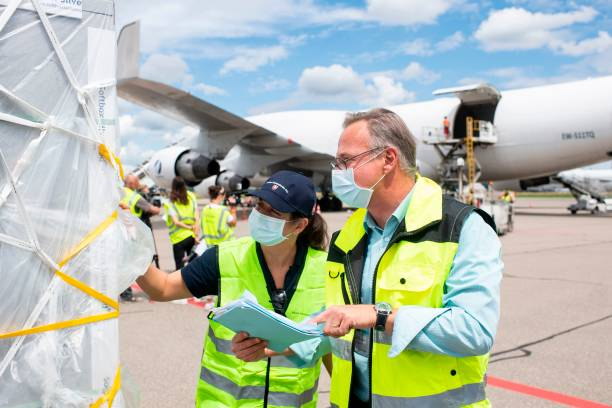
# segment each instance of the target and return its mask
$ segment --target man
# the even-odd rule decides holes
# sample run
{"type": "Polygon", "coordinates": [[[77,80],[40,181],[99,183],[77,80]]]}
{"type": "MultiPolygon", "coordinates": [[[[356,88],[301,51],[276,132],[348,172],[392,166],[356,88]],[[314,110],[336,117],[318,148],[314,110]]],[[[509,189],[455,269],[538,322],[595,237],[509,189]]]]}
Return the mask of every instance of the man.
{"type": "Polygon", "coordinates": [[[151,216],[160,214],[160,208],[151,204],[139,194],[140,186],[138,177],[133,174],[128,174],[124,180],[124,196],[120,202],[120,206],[125,209],[129,209],[135,216],[139,218],[150,228],[152,228],[150,220],[151,216]]]}
{"type": "Polygon", "coordinates": [[[222,186],[210,186],[208,190],[211,202],[202,209],[200,218],[201,222],[201,230],[205,241],[208,246],[217,245],[222,242],[232,238],[234,229],[237,223],[236,207],[231,205],[229,208],[223,205],[225,198],[225,192],[222,186]]]}
{"type": "MultiPolygon", "coordinates": [[[[140,185],[138,177],[133,174],[128,174],[124,180],[124,195],[119,204],[121,208],[128,209],[137,217],[151,229],[153,229],[149,218],[153,215],[158,215],[160,212],[160,207],[155,206],[146,201],[139,193],[140,185]]],[[[133,295],[131,287],[129,287],[120,294],[121,299],[127,301],[133,301],[133,295]]],[[[157,254],[154,255],[154,260],[157,265],[157,254]]]]}
{"type": "Polygon", "coordinates": [[[443,129],[445,138],[448,139],[450,134],[450,122],[447,116],[445,116],[443,120],[443,129]]]}
{"type": "Polygon", "coordinates": [[[484,212],[444,196],[438,184],[416,173],[415,140],[399,116],[385,109],[376,109],[364,113],[348,114],[333,165],[332,180],[334,193],[349,206],[359,208],[332,238],[327,265],[326,310],[314,319],[313,323],[324,323],[324,333],[330,337],[333,354],[333,368],[330,399],[333,407],[434,407],[490,406],[484,392],[486,369],[499,318],[499,290],[503,265],[500,258],[501,246],[491,218],[484,212]]]}

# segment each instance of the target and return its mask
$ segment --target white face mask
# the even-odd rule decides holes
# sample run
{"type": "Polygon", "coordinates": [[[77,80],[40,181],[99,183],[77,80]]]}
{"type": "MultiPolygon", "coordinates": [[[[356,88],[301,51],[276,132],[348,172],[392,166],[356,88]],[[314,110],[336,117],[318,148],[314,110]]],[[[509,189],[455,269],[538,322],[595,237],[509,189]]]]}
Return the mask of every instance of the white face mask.
{"type": "Polygon", "coordinates": [[[286,221],[284,220],[265,215],[253,208],[248,220],[250,233],[254,240],[265,246],[274,246],[284,241],[288,238],[283,235],[284,228],[286,221]]]}
{"type": "MultiPolygon", "coordinates": [[[[340,170],[332,170],[332,189],[336,196],[343,202],[350,207],[361,208],[367,208],[370,201],[376,185],[385,177],[386,173],[375,183],[371,187],[367,188],[361,187],[356,184],[354,177],[354,171],[353,167],[348,169],[340,170]]],[[[376,156],[355,168],[356,170],[366,164],[378,156],[377,154],[376,156]]]]}

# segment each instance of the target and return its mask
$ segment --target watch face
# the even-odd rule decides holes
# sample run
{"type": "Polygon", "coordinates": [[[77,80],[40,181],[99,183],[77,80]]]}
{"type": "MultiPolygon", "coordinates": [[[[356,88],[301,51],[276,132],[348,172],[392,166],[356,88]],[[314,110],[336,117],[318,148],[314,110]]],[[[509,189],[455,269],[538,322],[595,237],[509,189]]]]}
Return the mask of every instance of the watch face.
{"type": "Polygon", "coordinates": [[[385,302],[381,302],[376,304],[376,308],[377,312],[382,313],[389,314],[392,312],[392,308],[390,304],[385,302]]]}

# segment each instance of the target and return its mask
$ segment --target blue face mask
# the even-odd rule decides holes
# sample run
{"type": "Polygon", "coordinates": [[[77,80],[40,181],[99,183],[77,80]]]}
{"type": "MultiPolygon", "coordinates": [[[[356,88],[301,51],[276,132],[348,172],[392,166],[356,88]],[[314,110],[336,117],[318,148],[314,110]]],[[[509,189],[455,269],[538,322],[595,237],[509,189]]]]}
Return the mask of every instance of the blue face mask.
{"type": "Polygon", "coordinates": [[[283,235],[283,232],[286,221],[284,220],[265,215],[253,208],[248,220],[250,233],[254,240],[265,246],[273,246],[279,244],[288,238],[283,235]]]}
{"type": "Polygon", "coordinates": [[[369,188],[364,188],[357,185],[354,179],[354,168],[339,170],[332,170],[332,189],[336,196],[343,202],[350,207],[361,208],[367,208],[374,191],[374,187],[384,178],[385,174],[372,186],[369,188]]]}
{"type": "Polygon", "coordinates": [[[354,170],[363,166],[378,157],[385,150],[383,150],[362,164],[354,168],[332,170],[332,189],[336,196],[343,202],[350,207],[359,208],[367,208],[373,193],[376,185],[385,177],[386,173],[373,185],[368,188],[363,188],[356,184],[354,177],[354,170]]]}

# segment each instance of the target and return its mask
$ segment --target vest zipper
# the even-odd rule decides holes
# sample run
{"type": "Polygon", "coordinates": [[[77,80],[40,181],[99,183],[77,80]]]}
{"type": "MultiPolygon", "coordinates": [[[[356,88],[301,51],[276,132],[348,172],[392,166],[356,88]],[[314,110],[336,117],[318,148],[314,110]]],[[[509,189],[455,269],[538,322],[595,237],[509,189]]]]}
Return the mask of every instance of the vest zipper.
{"type": "MultiPolygon", "coordinates": [[[[350,257],[352,250],[345,253],[345,268],[349,282],[349,287],[354,304],[361,304],[360,300],[358,296],[359,291],[357,287],[352,268],[350,257]]],[[[351,303],[346,303],[349,304],[351,303]]]]}
{"type": "Polygon", "coordinates": [[[271,359],[269,356],[267,360],[266,376],[265,381],[264,402],[264,408],[267,408],[268,405],[269,389],[270,373],[271,359]]]}
{"type": "Polygon", "coordinates": [[[345,304],[349,305],[351,302],[348,294],[346,290],[345,283],[345,274],[344,271],[341,275],[340,273],[341,282],[341,286],[342,294],[345,304]]]}
{"type": "MultiPolygon", "coordinates": [[[[372,304],[376,304],[376,283],[377,273],[382,259],[391,246],[400,241],[405,237],[418,233],[440,221],[435,221],[412,232],[408,232],[400,233],[391,239],[382,255],[379,259],[374,270],[372,282],[372,304]]],[[[372,398],[372,370],[373,348],[375,329],[370,329],[369,354],[368,364],[369,376],[369,399],[371,407],[373,407],[372,398]]]]}

